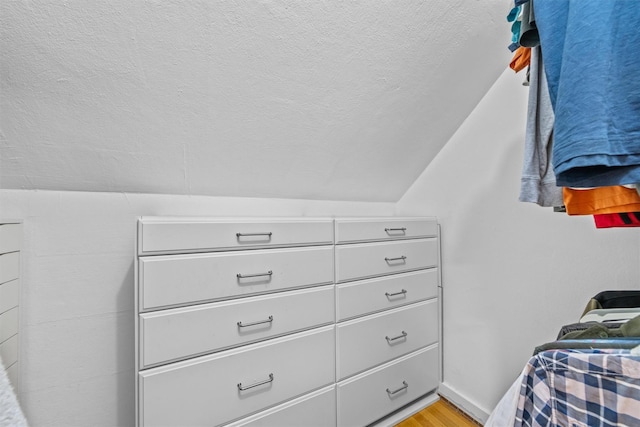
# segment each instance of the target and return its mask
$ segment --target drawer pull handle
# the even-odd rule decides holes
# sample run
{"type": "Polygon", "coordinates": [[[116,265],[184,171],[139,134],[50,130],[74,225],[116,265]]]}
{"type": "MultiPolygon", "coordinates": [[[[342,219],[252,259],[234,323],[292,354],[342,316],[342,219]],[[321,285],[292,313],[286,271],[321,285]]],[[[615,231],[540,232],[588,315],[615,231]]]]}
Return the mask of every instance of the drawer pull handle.
{"type": "Polygon", "coordinates": [[[403,256],[398,257],[394,258],[390,258],[386,257],[384,258],[386,262],[402,261],[405,262],[407,257],[403,255],[403,256]]]}
{"type": "Polygon", "coordinates": [[[269,379],[262,381],[246,386],[242,387],[242,383],[238,383],[237,386],[239,391],[243,391],[273,382],[274,378],[273,373],[269,373],[269,379]]]}
{"type": "Polygon", "coordinates": [[[393,391],[388,388],[387,387],[386,392],[390,395],[394,395],[408,388],[408,383],[405,381],[402,382],[403,386],[393,391]]]}
{"type": "Polygon", "coordinates": [[[271,238],[273,233],[271,232],[257,232],[255,233],[236,233],[237,238],[239,239],[242,237],[247,237],[264,236],[268,237],[269,240],[271,238]]]}
{"type": "Polygon", "coordinates": [[[267,276],[272,276],[273,274],[272,270],[267,271],[269,272],[264,273],[250,274],[246,274],[244,275],[239,273],[236,275],[238,279],[249,278],[267,276]]]}
{"type": "Polygon", "coordinates": [[[272,323],[273,321],[273,317],[274,316],[270,315],[267,320],[258,321],[250,323],[243,324],[242,321],[238,321],[237,323],[238,327],[247,327],[254,326],[267,323],[272,323]]]}
{"type": "Polygon", "coordinates": [[[396,296],[403,295],[403,296],[407,294],[407,290],[403,289],[401,291],[393,293],[390,293],[386,292],[385,294],[388,298],[396,296]]]}
{"type": "Polygon", "coordinates": [[[396,336],[397,337],[390,338],[387,336],[385,336],[385,338],[388,342],[390,344],[394,341],[401,339],[406,338],[408,334],[404,331],[402,331],[400,335],[396,336]]]}
{"type": "Polygon", "coordinates": [[[389,234],[393,233],[394,232],[400,232],[404,234],[404,232],[405,234],[407,229],[404,227],[400,227],[402,228],[387,228],[383,229],[389,234]]]}

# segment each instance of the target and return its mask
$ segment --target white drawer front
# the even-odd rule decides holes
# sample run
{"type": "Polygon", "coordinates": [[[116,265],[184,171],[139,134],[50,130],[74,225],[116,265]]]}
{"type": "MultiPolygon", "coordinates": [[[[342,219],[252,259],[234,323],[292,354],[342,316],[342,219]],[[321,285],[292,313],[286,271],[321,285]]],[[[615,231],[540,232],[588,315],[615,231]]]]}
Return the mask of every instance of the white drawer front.
{"type": "Polygon", "coordinates": [[[336,357],[337,369],[337,378],[342,379],[411,352],[438,341],[438,313],[437,298],[426,301],[342,323],[337,325],[337,353],[336,357]]]}
{"type": "Polygon", "coordinates": [[[141,368],[159,363],[231,347],[325,324],[334,323],[334,286],[330,285],[321,287],[239,299],[184,308],[147,313],[140,315],[141,368]]]}
{"type": "Polygon", "coordinates": [[[333,270],[332,266],[333,250],[331,246],[320,247],[287,249],[242,251],[242,252],[189,255],[159,256],[140,258],[139,270],[140,276],[140,293],[139,298],[141,311],[172,305],[184,305],[190,303],[224,299],[237,296],[264,293],[295,287],[301,287],[333,283],[333,270]]]}
{"type": "Polygon", "coordinates": [[[0,284],[0,314],[19,305],[19,278],[5,283],[0,284]]]}
{"type": "Polygon", "coordinates": [[[437,269],[432,269],[381,277],[379,278],[339,284],[336,289],[337,320],[339,321],[424,300],[438,296],[439,273],[437,269]]]}
{"type": "Polygon", "coordinates": [[[333,325],[210,355],[140,372],[140,406],[141,426],[216,426],[242,417],[330,384],[335,380],[334,337],[333,325]]]}
{"type": "Polygon", "coordinates": [[[322,389],[263,412],[228,425],[226,427],[336,427],[336,397],[335,386],[332,386],[322,389]]]}
{"type": "Polygon", "coordinates": [[[434,238],[429,239],[422,239],[387,242],[336,246],[336,281],[341,282],[421,269],[438,266],[438,241],[434,238]]]}
{"type": "Polygon", "coordinates": [[[367,425],[422,396],[431,391],[435,390],[438,384],[438,346],[433,346],[416,352],[358,376],[338,384],[337,398],[338,422],[338,427],[359,427],[367,425]]]}
{"type": "Polygon", "coordinates": [[[336,219],[336,234],[335,238],[337,244],[343,243],[388,240],[427,237],[433,237],[437,236],[437,223],[435,218],[411,218],[359,219],[356,218],[352,219],[336,219]]]}
{"type": "Polygon", "coordinates": [[[140,223],[139,236],[140,240],[139,253],[144,254],[163,252],[172,252],[224,250],[326,244],[333,244],[333,223],[332,219],[279,220],[275,219],[261,220],[216,220],[196,219],[183,221],[173,220],[151,220],[143,218],[140,223]]]}
{"type": "Polygon", "coordinates": [[[22,233],[22,224],[0,224],[0,254],[10,252],[21,251],[22,233]]]}
{"type": "Polygon", "coordinates": [[[9,366],[17,362],[18,354],[18,336],[17,334],[0,344],[0,358],[4,366],[9,366]]]}
{"type": "Polygon", "coordinates": [[[0,254],[0,284],[19,278],[20,262],[20,252],[11,252],[11,253],[0,254]]]}
{"type": "Polygon", "coordinates": [[[0,343],[1,343],[18,333],[18,306],[1,314],[0,315],[0,343]]]}

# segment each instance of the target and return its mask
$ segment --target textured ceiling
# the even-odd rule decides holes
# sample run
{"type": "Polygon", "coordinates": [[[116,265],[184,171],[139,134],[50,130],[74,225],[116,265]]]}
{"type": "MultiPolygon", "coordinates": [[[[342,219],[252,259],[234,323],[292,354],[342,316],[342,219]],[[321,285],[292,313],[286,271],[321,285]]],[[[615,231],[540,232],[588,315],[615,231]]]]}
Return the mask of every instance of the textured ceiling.
{"type": "Polygon", "coordinates": [[[2,0],[0,7],[1,78],[0,155],[0,189],[37,189],[379,201],[397,201],[432,160],[507,65],[509,36],[505,18],[509,4],[504,0],[288,1],[266,0],[259,1],[115,0],[107,2],[2,0]]]}

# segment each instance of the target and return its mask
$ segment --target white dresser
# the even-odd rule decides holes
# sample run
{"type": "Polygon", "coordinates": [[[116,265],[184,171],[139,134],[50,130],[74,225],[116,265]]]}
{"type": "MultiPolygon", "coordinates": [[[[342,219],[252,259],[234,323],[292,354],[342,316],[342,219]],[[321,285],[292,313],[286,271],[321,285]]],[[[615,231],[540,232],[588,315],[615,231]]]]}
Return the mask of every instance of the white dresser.
{"type": "Polygon", "coordinates": [[[394,219],[335,219],[336,316],[336,337],[337,423],[339,427],[367,425],[405,406],[436,389],[439,383],[439,252],[438,227],[435,219],[417,218],[398,218],[394,219]]]}
{"type": "Polygon", "coordinates": [[[140,426],[215,426],[239,420],[241,425],[298,425],[301,416],[313,415],[312,426],[335,426],[335,288],[333,282],[333,221],[329,219],[212,220],[157,218],[142,218],[138,225],[136,306],[137,310],[137,419],[140,426]]]}
{"type": "Polygon", "coordinates": [[[438,250],[437,225],[434,219],[344,219],[322,218],[216,219],[143,217],[139,220],[136,253],[136,393],[138,426],[352,426],[364,426],[435,390],[439,379],[438,318],[438,250]]]}
{"type": "Polygon", "coordinates": [[[22,224],[18,221],[0,221],[0,355],[6,370],[7,375],[16,392],[19,390],[19,363],[18,359],[19,351],[19,310],[20,288],[20,254],[22,243],[22,224]]]}

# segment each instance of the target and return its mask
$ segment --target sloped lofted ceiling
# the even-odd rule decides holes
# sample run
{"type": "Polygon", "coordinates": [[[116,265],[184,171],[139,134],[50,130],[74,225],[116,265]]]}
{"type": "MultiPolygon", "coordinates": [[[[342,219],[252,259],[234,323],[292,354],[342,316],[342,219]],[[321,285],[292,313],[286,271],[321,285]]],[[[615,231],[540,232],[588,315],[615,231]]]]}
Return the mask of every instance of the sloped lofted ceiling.
{"type": "Polygon", "coordinates": [[[510,3],[504,0],[407,0],[379,1],[263,0],[259,1],[119,0],[100,2],[45,0],[5,0],[1,2],[0,25],[1,51],[0,188],[185,194],[367,201],[397,201],[420,175],[508,64],[509,32],[505,19],[510,3]]]}

